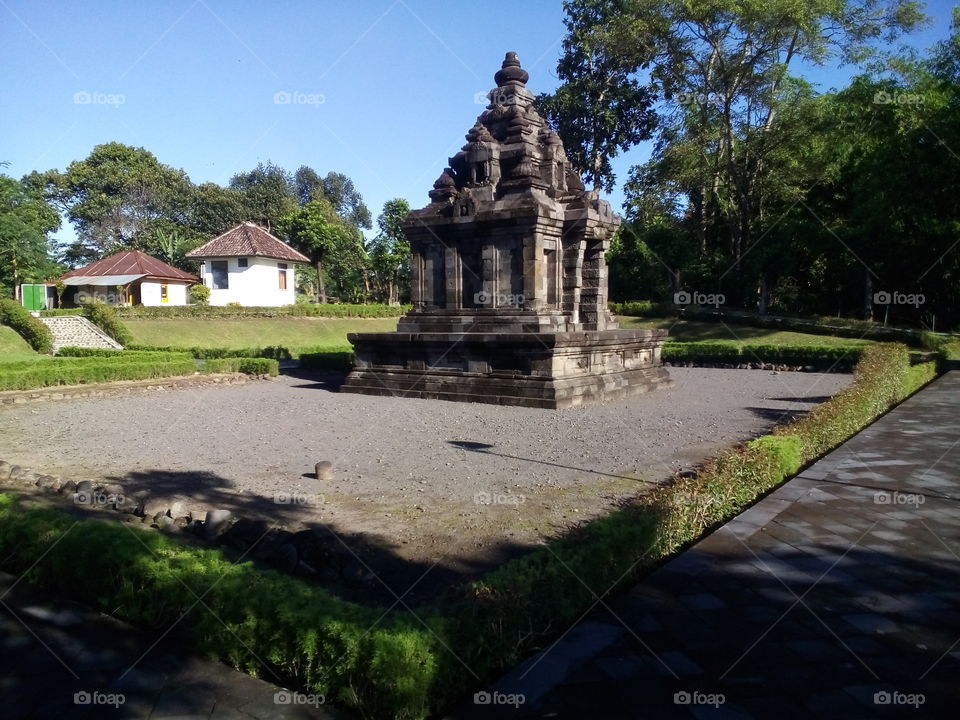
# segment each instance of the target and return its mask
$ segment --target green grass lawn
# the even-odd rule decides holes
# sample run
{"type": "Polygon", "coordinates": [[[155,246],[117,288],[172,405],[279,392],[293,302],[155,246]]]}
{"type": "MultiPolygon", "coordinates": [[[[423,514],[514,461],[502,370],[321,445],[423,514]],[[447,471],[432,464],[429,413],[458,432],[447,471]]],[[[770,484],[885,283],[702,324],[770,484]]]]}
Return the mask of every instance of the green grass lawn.
{"type": "Polygon", "coordinates": [[[679,321],[669,318],[646,318],[621,316],[619,319],[621,328],[660,328],[669,330],[669,340],[681,342],[710,341],[730,341],[745,344],[766,344],[799,346],[833,346],[870,345],[873,341],[802,333],[719,323],[710,323],[687,321],[679,321]]]}
{"type": "Polygon", "coordinates": [[[289,348],[294,355],[306,350],[350,350],[346,335],[350,332],[391,332],[396,330],[397,318],[322,318],[276,317],[271,318],[219,319],[124,319],[124,323],[132,333],[136,343],[161,347],[165,346],[243,348],[282,346],[289,348]]]}
{"type": "Polygon", "coordinates": [[[34,359],[40,357],[26,342],[18,333],[8,326],[0,325],[0,362],[16,360],[34,359]]]}

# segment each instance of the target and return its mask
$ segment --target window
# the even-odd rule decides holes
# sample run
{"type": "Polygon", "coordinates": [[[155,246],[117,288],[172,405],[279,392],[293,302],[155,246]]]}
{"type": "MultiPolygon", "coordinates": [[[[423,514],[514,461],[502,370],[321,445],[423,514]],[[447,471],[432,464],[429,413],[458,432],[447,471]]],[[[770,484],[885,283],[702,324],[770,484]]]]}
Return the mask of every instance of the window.
{"type": "Polygon", "coordinates": [[[282,263],[278,263],[279,277],[279,290],[287,290],[287,264],[282,263]]]}
{"type": "Polygon", "coordinates": [[[229,285],[228,278],[228,263],[225,259],[221,261],[211,261],[212,289],[228,289],[229,285]]]}
{"type": "Polygon", "coordinates": [[[168,285],[166,284],[160,284],[160,293],[161,303],[169,303],[168,285]]]}
{"type": "Polygon", "coordinates": [[[245,258],[238,258],[237,264],[239,269],[240,268],[247,268],[248,266],[248,259],[244,257],[245,258]]]}

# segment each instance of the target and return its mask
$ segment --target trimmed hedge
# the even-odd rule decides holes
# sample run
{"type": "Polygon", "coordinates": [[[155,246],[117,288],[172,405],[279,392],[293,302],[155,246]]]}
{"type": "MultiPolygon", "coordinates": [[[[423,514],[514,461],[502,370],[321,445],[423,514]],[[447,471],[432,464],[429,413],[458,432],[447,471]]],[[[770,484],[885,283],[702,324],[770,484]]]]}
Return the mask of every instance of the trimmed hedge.
{"type": "Polygon", "coordinates": [[[10,327],[23,337],[34,350],[41,353],[51,353],[53,348],[53,337],[49,328],[20,304],[13,300],[0,300],[0,323],[10,327]]]}
{"type": "Polygon", "coordinates": [[[225,373],[236,372],[254,375],[264,375],[277,376],[279,372],[279,365],[276,359],[261,358],[232,357],[228,358],[219,358],[203,360],[202,371],[206,373],[225,373]]]}
{"type": "Polygon", "coordinates": [[[262,348],[214,348],[194,346],[154,346],[132,343],[126,346],[127,350],[148,351],[182,352],[191,354],[194,358],[201,359],[236,358],[270,358],[276,360],[290,360],[293,356],[290,349],[283,346],[270,346],[262,348]]]}
{"type": "Polygon", "coordinates": [[[191,318],[212,319],[246,317],[326,317],[335,318],[346,317],[369,318],[398,317],[404,314],[410,309],[409,305],[394,306],[379,304],[298,304],[279,307],[213,306],[207,305],[161,306],[124,306],[116,308],[120,318],[153,318],[157,319],[187,317],[191,318]]]}
{"type": "Polygon", "coordinates": [[[171,355],[161,358],[140,356],[128,358],[87,357],[79,358],[51,358],[11,363],[0,364],[0,390],[22,390],[53,386],[97,383],[124,380],[134,380],[191,375],[197,370],[195,360],[187,355],[171,355]]]}
{"type": "MultiPolygon", "coordinates": [[[[356,708],[366,717],[423,718],[430,707],[430,690],[440,662],[447,662],[433,634],[409,614],[364,607],[336,598],[320,588],[274,571],[256,569],[251,561],[232,563],[218,551],[185,545],[163,535],[106,521],[76,518],[58,510],[18,508],[10,495],[0,495],[0,555],[5,570],[142,627],[159,630],[177,626],[195,647],[253,675],[276,681],[271,669],[285,683],[356,708]],[[203,606],[197,606],[197,595],[203,596],[203,606]]],[[[433,618],[430,628],[440,636],[444,634],[441,622],[433,618]]]]}
{"type": "Polygon", "coordinates": [[[676,311],[675,307],[672,303],[648,301],[635,301],[631,302],[610,302],[608,306],[611,312],[620,316],[649,317],[669,317],[674,315],[676,311]]]}
{"type": "Polygon", "coordinates": [[[313,353],[304,353],[299,356],[300,369],[330,371],[348,371],[352,369],[353,365],[354,355],[352,351],[346,350],[341,351],[329,351],[313,353]]]}
{"type": "Polygon", "coordinates": [[[853,368],[863,354],[864,346],[839,346],[779,345],[746,344],[729,341],[705,342],[674,342],[666,341],[662,351],[662,361],[671,363],[732,364],[769,363],[845,372],[853,368]]]}
{"type": "Polygon", "coordinates": [[[122,345],[127,345],[133,341],[133,336],[123,323],[118,319],[116,308],[103,302],[90,302],[81,307],[83,316],[96,325],[109,336],[122,345]]]}

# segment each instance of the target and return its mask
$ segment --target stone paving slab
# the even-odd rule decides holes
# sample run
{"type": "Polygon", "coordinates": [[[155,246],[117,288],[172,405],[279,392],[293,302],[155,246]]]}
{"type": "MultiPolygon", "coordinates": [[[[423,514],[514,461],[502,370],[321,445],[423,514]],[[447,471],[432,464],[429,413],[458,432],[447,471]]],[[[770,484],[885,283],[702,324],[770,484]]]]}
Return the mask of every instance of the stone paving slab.
{"type": "Polygon", "coordinates": [[[529,659],[495,683],[479,699],[490,704],[466,703],[450,716],[456,718],[811,718],[954,717],[960,704],[960,470],[960,372],[945,375],[773,493],[609,603],[610,609],[594,612],[554,646],[529,659]],[[516,692],[526,695],[524,704],[505,705],[516,692]]]}
{"type": "Polygon", "coordinates": [[[171,718],[264,719],[282,718],[342,720],[348,715],[307,702],[320,700],[302,695],[295,696],[282,688],[191,654],[171,639],[160,640],[109,617],[41,591],[6,573],[0,573],[0,717],[7,719],[82,719],[119,718],[160,720],[171,718]]]}

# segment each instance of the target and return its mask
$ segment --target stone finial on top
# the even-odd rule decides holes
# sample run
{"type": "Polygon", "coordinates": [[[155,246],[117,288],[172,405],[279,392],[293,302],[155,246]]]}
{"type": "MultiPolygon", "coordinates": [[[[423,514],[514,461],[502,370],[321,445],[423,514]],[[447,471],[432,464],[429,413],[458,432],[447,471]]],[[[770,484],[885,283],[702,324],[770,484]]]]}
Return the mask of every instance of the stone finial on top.
{"type": "Polygon", "coordinates": [[[429,193],[432,202],[448,202],[453,196],[457,195],[456,182],[451,168],[446,168],[435,182],[433,188],[429,193]]]}
{"type": "Polygon", "coordinates": [[[523,85],[528,81],[529,75],[526,71],[522,69],[516,52],[507,52],[501,68],[495,75],[494,79],[498,87],[502,87],[510,83],[516,83],[523,85]]]}

